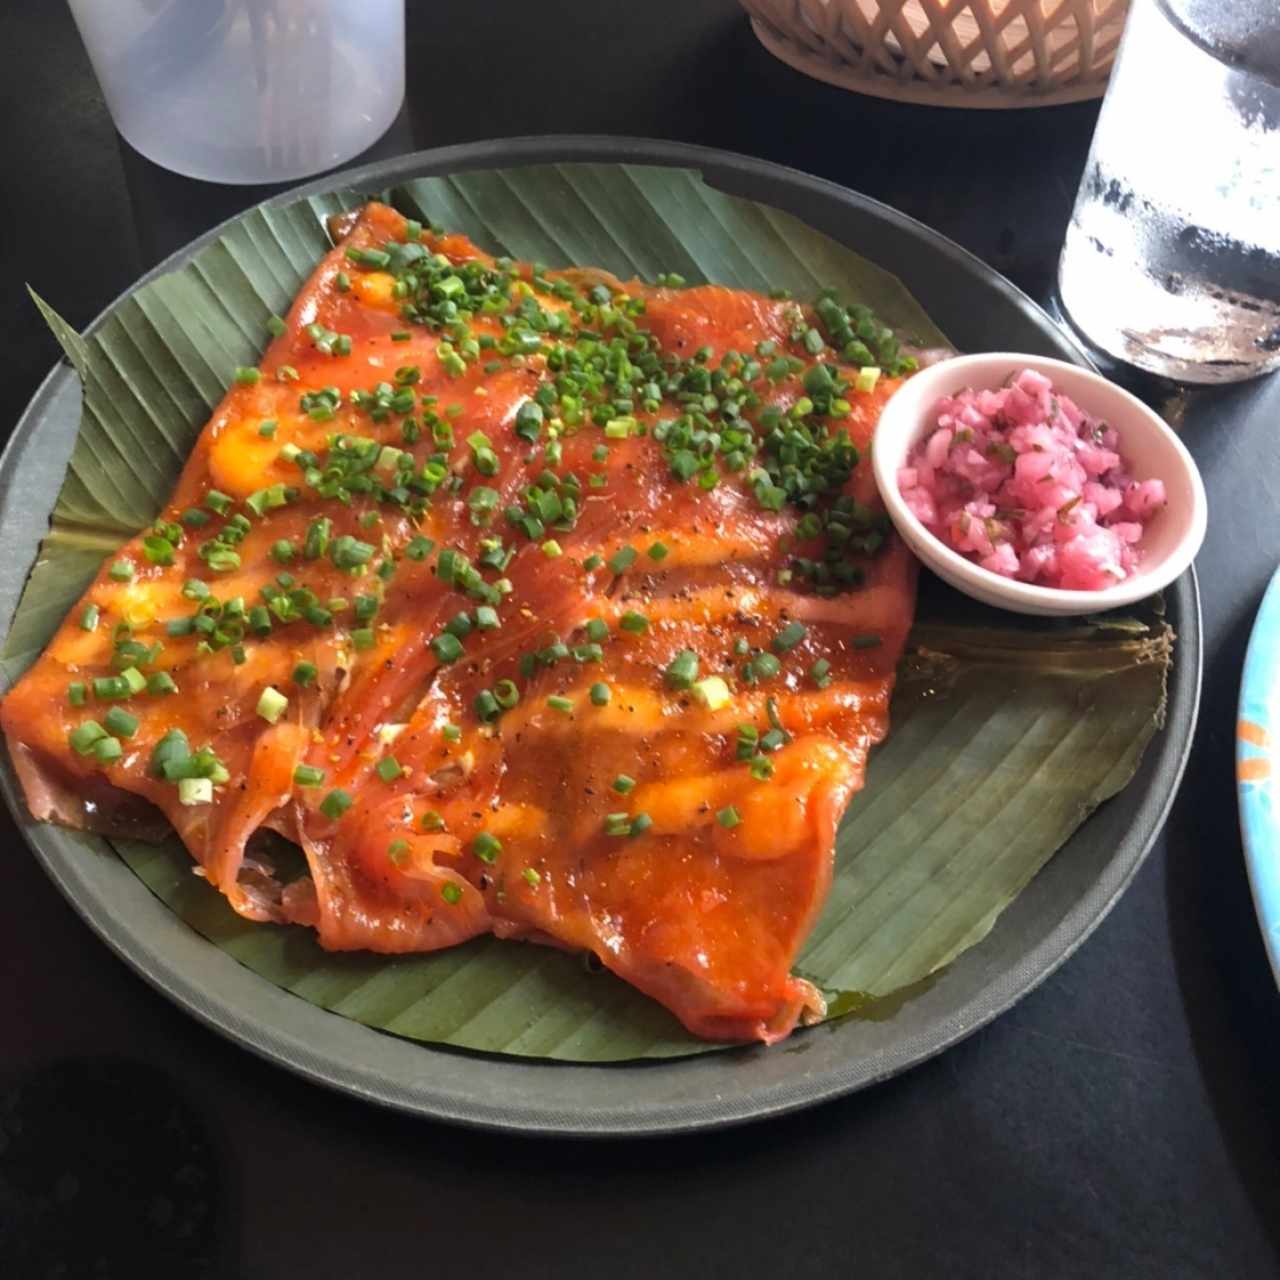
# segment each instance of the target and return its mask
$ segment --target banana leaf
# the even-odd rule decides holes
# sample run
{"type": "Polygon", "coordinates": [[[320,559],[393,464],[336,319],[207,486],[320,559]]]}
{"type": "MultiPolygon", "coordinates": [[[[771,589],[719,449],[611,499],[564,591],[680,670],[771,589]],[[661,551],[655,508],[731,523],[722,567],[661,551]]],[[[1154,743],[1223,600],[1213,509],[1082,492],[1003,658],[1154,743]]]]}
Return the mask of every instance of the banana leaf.
{"type": "MultiPolygon", "coordinates": [[[[11,682],[47,641],[102,559],[159,511],[197,434],[237,366],[256,361],[269,315],[283,311],[327,246],[326,219],[376,193],[408,213],[465,232],[491,251],[556,266],[589,265],[626,277],[664,272],[758,290],[785,288],[806,299],[826,285],[873,307],[908,340],[927,347],[947,341],[896,278],[787,214],[715,191],[691,171],[614,165],[538,166],[425,179],[382,193],[343,192],[249,212],[182,268],[137,290],[85,339],[36,299],[84,383],[84,417],[52,521],[0,657],[0,669],[11,682]]],[[[797,967],[828,994],[831,1013],[881,1017],[990,930],[1000,913],[1097,805],[1126,785],[1162,718],[1172,635],[1158,615],[1072,626],[1016,622],[937,589],[925,593],[893,705],[894,728],[840,828],[831,896],[797,967]]],[[[314,1004],[393,1034],[475,1050],[600,1063],[708,1051],[657,1005],[609,975],[555,950],[483,939],[440,954],[404,957],[325,953],[304,929],[248,924],[197,875],[177,839],[156,845],[116,838],[108,842],[142,880],[190,926],[258,974],[314,1004]]],[[[85,835],[86,851],[104,841],[85,835]]]]}

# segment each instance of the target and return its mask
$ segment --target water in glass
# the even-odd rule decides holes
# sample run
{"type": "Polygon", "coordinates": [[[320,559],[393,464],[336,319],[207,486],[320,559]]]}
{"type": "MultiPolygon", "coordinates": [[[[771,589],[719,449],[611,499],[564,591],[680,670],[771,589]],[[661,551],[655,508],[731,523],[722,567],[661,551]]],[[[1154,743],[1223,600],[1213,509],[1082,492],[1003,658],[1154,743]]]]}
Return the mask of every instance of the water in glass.
{"type": "Polygon", "coordinates": [[[1059,294],[1068,317],[1089,341],[1114,357],[1177,380],[1198,383],[1237,381],[1280,366],[1280,6],[1273,0],[1135,0],[1089,155],[1059,266],[1059,294]]]}

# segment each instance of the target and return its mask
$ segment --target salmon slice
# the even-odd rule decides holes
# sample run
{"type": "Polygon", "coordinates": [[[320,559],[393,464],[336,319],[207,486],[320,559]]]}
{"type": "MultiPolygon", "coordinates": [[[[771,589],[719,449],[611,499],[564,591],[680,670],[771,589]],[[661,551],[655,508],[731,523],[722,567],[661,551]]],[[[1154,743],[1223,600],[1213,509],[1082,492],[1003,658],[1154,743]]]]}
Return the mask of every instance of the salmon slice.
{"type": "Polygon", "coordinates": [[[588,952],[707,1039],[773,1042],[824,1011],[821,994],[791,970],[827,894],[837,825],[888,725],[889,696],[914,608],[914,561],[888,529],[866,461],[876,420],[897,379],[848,366],[811,307],[713,286],[673,288],[492,260],[463,237],[424,230],[383,205],[368,204],[313,273],[256,369],[243,370],[203,431],[160,520],[110,558],[42,655],[0,704],[0,720],[35,817],[85,825],[124,802],[155,806],[177,830],[207,879],[248,919],[310,925],[325,948],[400,953],[441,949],[485,933],[588,952]],[[300,844],[309,874],[285,884],[251,837],[268,829],[300,844]]]}

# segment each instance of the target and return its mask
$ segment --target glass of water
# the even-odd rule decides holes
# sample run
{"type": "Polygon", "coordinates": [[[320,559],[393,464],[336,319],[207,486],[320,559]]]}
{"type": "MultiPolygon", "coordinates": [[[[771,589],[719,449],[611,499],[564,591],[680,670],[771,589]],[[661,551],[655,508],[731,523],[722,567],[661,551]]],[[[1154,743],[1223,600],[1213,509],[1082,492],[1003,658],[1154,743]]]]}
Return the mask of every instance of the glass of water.
{"type": "Polygon", "coordinates": [[[1248,379],[1280,366],[1280,5],[1274,0],[1135,0],[1100,115],[1059,264],[1059,294],[1066,316],[1087,341],[1116,358],[1181,382],[1220,383],[1248,379]]]}

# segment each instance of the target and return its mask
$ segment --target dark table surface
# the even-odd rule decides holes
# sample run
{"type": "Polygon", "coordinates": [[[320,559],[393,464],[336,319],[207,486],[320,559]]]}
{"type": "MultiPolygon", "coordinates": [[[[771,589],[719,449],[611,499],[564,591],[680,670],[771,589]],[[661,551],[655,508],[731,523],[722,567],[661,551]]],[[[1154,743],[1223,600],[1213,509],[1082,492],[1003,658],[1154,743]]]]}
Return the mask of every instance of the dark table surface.
{"type": "MultiPolygon", "coordinates": [[[[93,938],[30,858],[7,814],[0,818],[0,939],[0,1274],[15,1276],[390,1277],[432,1275],[675,1276],[1240,1277],[1276,1274],[1280,1246],[1279,1003],[1253,917],[1237,828],[1232,759],[1235,696],[1251,619],[1280,550],[1280,379],[1189,396],[1182,429],[1206,476],[1213,518],[1200,563],[1207,661],[1198,741],[1170,825],[1127,894],[1081,952],[1009,1014],[938,1059],[866,1093],[790,1118],[706,1137],[588,1145],[481,1135],[390,1115],[307,1085],[220,1040],[156,994],[93,938]]],[[[610,132],[685,140],[746,152],[819,174],[894,205],[959,241],[1041,301],[1046,299],[1097,106],[977,114],[898,106],[817,85],[769,58],[731,0],[649,0],[646,4],[427,0],[409,5],[409,95],[400,119],[366,158],[481,138],[553,132],[610,132]]],[[[0,36],[7,63],[0,148],[8,289],[0,303],[4,432],[58,354],[18,284],[25,278],[79,327],[161,256],[271,191],[207,186],[160,171],[118,140],[65,4],[5,4],[0,36]]]]}

